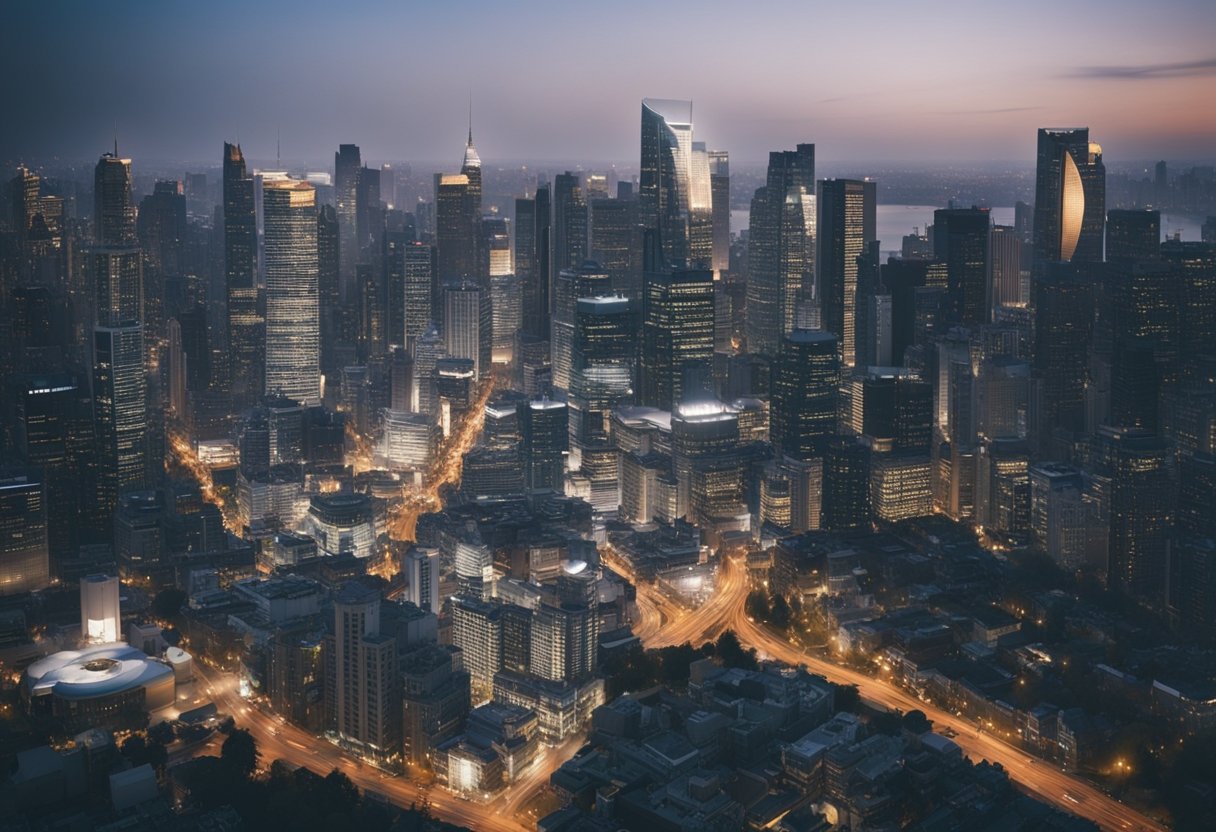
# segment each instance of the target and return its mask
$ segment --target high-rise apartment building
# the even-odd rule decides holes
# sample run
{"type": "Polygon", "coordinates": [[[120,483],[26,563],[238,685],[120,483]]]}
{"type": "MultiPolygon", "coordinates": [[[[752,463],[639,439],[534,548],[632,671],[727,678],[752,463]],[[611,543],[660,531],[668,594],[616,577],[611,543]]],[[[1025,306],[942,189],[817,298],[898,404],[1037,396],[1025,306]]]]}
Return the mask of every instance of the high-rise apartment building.
{"type": "Polygon", "coordinates": [[[334,626],[332,635],[327,637],[327,697],[333,727],[343,739],[364,749],[366,753],[388,762],[399,755],[401,710],[400,684],[397,672],[397,647],[395,638],[381,632],[381,603],[378,591],[352,582],[343,587],[334,600],[334,626]]]}
{"type": "Polygon", "coordinates": [[[47,497],[44,481],[36,469],[17,468],[0,468],[0,595],[28,592],[45,588],[50,583],[50,564],[47,522],[47,497]]]}

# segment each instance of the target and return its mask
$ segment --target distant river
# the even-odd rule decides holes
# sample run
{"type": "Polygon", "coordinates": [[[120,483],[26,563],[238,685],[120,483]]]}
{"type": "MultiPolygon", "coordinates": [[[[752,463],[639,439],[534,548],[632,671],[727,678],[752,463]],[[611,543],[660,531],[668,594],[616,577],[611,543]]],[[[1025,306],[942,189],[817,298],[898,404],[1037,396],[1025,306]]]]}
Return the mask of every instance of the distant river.
{"type": "MultiPolygon", "coordinates": [[[[883,252],[898,252],[902,245],[902,237],[918,229],[922,234],[932,222],[936,206],[892,204],[880,204],[876,208],[877,235],[883,252]]],[[[1180,232],[1183,240],[1196,241],[1200,239],[1202,221],[1198,218],[1173,214],[1162,214],[1162,239],[1180,232]]],[[[1014,209],[1011,205],[991,208],[994,223],[1004,225],[1012,225],[1014,221],[1014,209]]],[[[738,233],[748,228],[748,210],[731,210],[731,232],[738,233]]]]}

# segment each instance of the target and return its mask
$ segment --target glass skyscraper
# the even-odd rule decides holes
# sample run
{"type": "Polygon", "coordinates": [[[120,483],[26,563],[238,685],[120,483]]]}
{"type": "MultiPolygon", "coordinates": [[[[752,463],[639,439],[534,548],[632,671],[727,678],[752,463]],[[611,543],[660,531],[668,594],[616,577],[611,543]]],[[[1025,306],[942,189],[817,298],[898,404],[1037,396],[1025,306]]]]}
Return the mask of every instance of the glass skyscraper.
{"type": "Polygon", "coordinates": [[[320,362],[316,193],[313,186],[303,181],[285,179],[265,182],[263,199],[266,276],[266,364],[265,389],[270,393],[307,404],[320,404],[320,362]]]}

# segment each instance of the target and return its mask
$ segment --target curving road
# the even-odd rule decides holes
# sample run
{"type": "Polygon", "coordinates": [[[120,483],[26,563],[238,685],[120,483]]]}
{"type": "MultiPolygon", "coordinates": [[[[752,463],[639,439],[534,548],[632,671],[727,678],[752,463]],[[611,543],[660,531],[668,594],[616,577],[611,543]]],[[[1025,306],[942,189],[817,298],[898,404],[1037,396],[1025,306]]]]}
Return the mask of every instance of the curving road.
{"type": "Polygon", "coordinates": [[[1149,830],[1165,832],[1165,827],[1080,779],[1076,778],[988,733],[978,733],[973,723],[919,699],[890,683],[833,663],[799,648],[748,618],[744,607],[750,587],[746,566],[740,558],[724,558],[719,566],[718,583],[713,598],[697,609],[687,609],[653,584],[638,582],[628,564],[608,545],[602,553],[604,563],[635,583],[637,590],[640,620],[635,630],[648,649],[691,641],[695,645],[716,637],[723,629],[733,629],[744,646],[755,648],[761,655],[793,666],[800,665],[837,683],[855,685],[864,699],[872,705],[903,711],[919,709],[939,728],[949,728],[958,734],[953,739],[971,759],[999,763],[1024,790],[1066,811],[1087,818],[1107,830],[1149,830]]]}

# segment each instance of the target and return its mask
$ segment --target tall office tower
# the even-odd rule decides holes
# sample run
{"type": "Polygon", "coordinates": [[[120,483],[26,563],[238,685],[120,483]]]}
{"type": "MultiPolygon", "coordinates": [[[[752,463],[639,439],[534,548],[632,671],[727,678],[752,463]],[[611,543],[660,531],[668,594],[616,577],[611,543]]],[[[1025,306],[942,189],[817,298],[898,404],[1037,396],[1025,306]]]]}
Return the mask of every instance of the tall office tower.
{"type": "Polygon", "coordinates": [[[533,336],[537,334],[535,329],[539,314],[534,308],[543,294],[538,282],[536,251],[537,217],[537,204],[535,198],[520,197],[515,199],[514,208],[514,272],[520,284],[522,317],[522,331],[533,336]]]}
{"type": "Polygon", "coordinates": [[[1030,511],[1029,456],[1026,444],[1015,438],[986,439],[980,443],[975,473],[975,521],[992,535],[1008,540],[1022,541],[1029,535],[1030,511]]]}
{"type": "Polygon", "coordinates": [[[1081,432],[1085,426],[1085,390],[1088,352],[1093,315],[1093,301],[1091,285],[1086,275],[1070,264],[1056,264],[1047,267],[1043,276],[1035,281],[1035,343],[1033,367],[1036,377],[1037,397],[1037,415],[1031,428],[1039,454],[1048,455],[1053,433],[1057,429],[1072,433],[1081,432]]]}
{"type": "Polygon", "coordinates": [[[285,179],[263,182],[264,243],[266,280],[266,306],[265,391],[309,405],[320,403],[320,337],[319,328],[317,218],[315,189],[309,182],[285,179]]]}
{"type": "Polygon", "coordinates": [[[1125,210],[1113,209],[1107,213],[1105,258],[1107,262],[1123,264],[1156,258],[1161,252],[1161,235],[1160,212],[1155,210],[1125,210]]]}
{"type": "Polygon", "coordinates": [[[669,411],[703,393],[708,381],[713,358],[715,317],[713,272],[709,270],[648,271],[643,295],[640,403],[669,411]]]}
{"type": "Polygon", "coordinates": [[[413,360],[405,347],[397,346],[392,349],[388,357],[389,385],[389,408],[399,411],[412,411],[411,402],[413,386],[413,360]]]}
{"type": "Polygon", "coordinates": [[[937,315],[925,315],[927,311],[936,307],[936,300],[945,292],[946,278],[945,264],[933,261],[891,258],[880,266],[880,286],[891,294],[891,365],[904,366],[906,350],[916,345],[929,343],[936,328],[937,315]]]}
{"type": "Polygon", "coordinates": [[[1108,575],[1108,585],[1152,604],[1159,604],[1163,601],[1171,528],[1174,514],[1173,455],[1169,442],[1140,430],[1102,427],[1098,437],[1098,459],[1111,476],[1108,575]]]}
{"type": "Polygon", "coordinates": [[[514,363],[516,339],[520,332],[522,316],[520,283],[514,274],[490,276],[490,290],[492,319],[493,363],[508,365],[514,363]]]}
{"type": "Polygon", "coordinates": [[[482,378],[490,373],[492,364],[492,311],[488,291],[476,282],[468,280],[447,285],[444,290],[443,336],[446,355],[453,358],[463,358],[472,360],[476,378],[482,378]]]}
{"type": "Polygon", "coordinates": [[[87,394],[87,388],[75,374],[66,372],[35,373],[18,380],[14,387],[15,407],[13,431],[13,447],[19,460],[25,465],[40,469],[45,482],[48,511],[48,539],[52,558],[55,562],[74,555],[80,534],[84,529],[85,499],[92,503],[90,490],[94,467],[90,406],[81,401],[87,394]]]}
{"type": "Polygon", "coordinates": [[[383,275],[380,300],[383,304],[381,343],[382,351],[389,351],[393,346],[405,346],[406,282],[406,258],[408,250],[413,247],[412,234],[405,230],[384,230],[381,248],[383,255],[383,275]]]}
{"type": "Polygon", "coordinates": [[[1181,455],[1179,463],[1179,500],[1177,514],[1177,528],[1182,534],[1201,538],[1216,539],[1216,513],[1211,512],[1211,506],[1216,503],[1216,458],[1209,451],[1181,455]]]}
{"type": "Polygon", "coordinates": [[[522,454],[525,476],[525,488],[531,491],[549,491],[564,493],[564,481],[565,457],[569,447],[569,426],[568,409],[566,403],[540,399],[520,405],[519,410],[522,454]]]}
{"type": "Polygon", "coordinates": [[[262,396],[264,374],[265,322],[264,296],[260,293],[257,277],[258,243],[254,182],[247,172],[240,146],[225,143],[223,163],[223,216],[224,260],[227,312],[227,341],[231,371],[231,387],[237,407],[251,405],[262,396]]]}
{"type": "Polygon", "coordinates": [[[1035,264],[1043,262],[1071,261],[1100,262],[1103,258],[1103,244],[1105,213],[1105,172],[1100,145],[1090,141],[1088,128],[1070,129],[1039,129],[1038,136],[1033,238],[1035,264]]]}
{"type": "Polygon", "coordinates": [[[405,554],[404,565],[407,589],[406,599],[421,609],[438,615],[441,610],[441,604],[439,588],[440,579],[439,568],[439,549],[414,546],[405,554]]]}
{"type": "Polygon", "coordinates": [[[334,635],[326,637],[327,657],[327,699],[333,727],[343,739],[358,745],[371,755],[386,760],[399,754],[400,730],[400,687],[397,675],[397,640],[381,631],[381,603],[378,591],[352,582],[345,585],[334,599],[334,635]]]}
{"type": "Polygon", "coordinates": [[[94,373],[93,384],[95,431],[98,453],[98,471],[99,511],[107,515],[117,503],[119,493],[124,489],[142,487],[146,481],[147,409],[147,386],[144,368],[142,327],[135,321],[116,326],[98,326],[94,328],[94,373]]]}
{"type": "Polygon", "coordinates": [[[677,485],[676,494],[678,516],[701,525],[713,525],[725,519],[736,517],[745,511],[743,503],[743,469],[739,455],[739,415],[734,409],[716,402],[697,402],[676,407],[671,416],[672,463],[677,485]]]}
{"type": "Polygon", "coordinates": [[[594,572],[582,561],[564,563],[558,578],[558,603],[542,602],[535,611],[531,625],[529,657],[529,671],[542,679],[563,682],[576,682],[592,674],[596,669],[599,631],[598,602],[594,587],[594,572]]]}
{"type": "Polygon", "coordinates": [[[842,385],[841,427],[844,432],[860,437],[868,447],[877,452],[904,451],[924,454],[928,451],[933,430],[933,386],[910,371],[902,368],[872,367],[857,372],[842,385]]]}
{"type": "Polygon", "coordinates": [[[1114,277],[1106,287],[1113,311],[1109,324],[1112,343],[1110,370],[1110,423],[1124,427],[1139,426],[1156,432],[1161,387],[1177,380],[1179,359],[1181,288],[1178,272],[1165,263],[1153,260],[1124,262],[1115,268],[1114,277]]]}
{"type": "Polygon", "coordinates": [[[511,238],[507,218],[495,215],[483,217],[481,223],[481,235],[485,262],[481,265],[483,270],[490,277],[514,274],[511,253],[511,238]]]}
{"type": "Polygon", "coordinates": [[[144,197],[140,204],[137,219],[137,235],[138,241],[150,265],[162,274],[173,275],[181,274],[182,261],[187,232],[186,200],[182,190],[182,182],[175,180],[158,180],[155,184],[153,193],[144,197]]]}
{"type": "Polygon", "coordinates": [[[798,460],[808,460],[822,456],[827,442],[837,433],[837,406],[840,371],[836,335],[818,330],[795,329],[782,338],[782,346],[774,360],[771,371],[770,435],[773,445],[783,456],[798,460]]]}
{"type": "Polygon", "coordinates": [[[424,334],[429,324],[434,318],[432,307],[436,279],[434,247],[420,242],[414,242],[406,247],[404,255],[405,262],[404,309],[404,343],[409,345],[424,334]]]}
{"type": "Polygon", "coordinates": [[[376,250],[377,237],[383,229],[383,208],[380,191],[380,169],[360,167],[356,189],[356,237],[358,248],[358,256],[360,261],[367,259],[367,249],[376,250]]]}
{"type": "Polygon", "coordinates": [[[340,293],[344,300],[350,299],[356,279],[356,265],[359,259],[358,229],[358,193],[359,179],[362,169],[360,148],[353,144],[341,144],[334,160],[334,190],[336,211],[339,228],[339,257],[340,293]]]}
{"type": "Polygon", "coordinates": [[[1030,380],[1030,365],[1028,361],[1009,355],[986,356],[981,362],[974,381],[975,409],[975,427],[980,436],[989,438],[1008,437],[1026,438],[1028,431],[1028,415],[1030,380]]]}
{"type": "Polygon", "coordinates": [[[442,174],[439,179],[436,210],[438,261],[438,278],[441,284],[465,280],[478,280],[480,271],[478,239],[480,235],[481,219],[477,213],[473,190],[468,176],[464,174],[442,174]]]}
{"type": "Polygon", "coordinates": [[[822,328],[839,336],[843,367],[852,368],[856,362],[855,322],[856,311],[857,259],[876,238],[876,183],[869,180],[828,179],[822,181],[818,209],[818,253],[816,274],[821,308],[822,328]]]}
{"type": "Polygon", "coordinates": [[[782,336],[796,328],[798,301],[811,299],[815,276],[815,231],[816,225],[814,155],[814,144],[801,144],[793,151],[776,151],[769,154],[766,184],[754,195],[749,224],[748,256],[747,319],[748,352],[773,355],[780,349],[782,336]]]}
{"type": "Polygon", "coordinates": [[[710,157],[704,142],[693,142],[689,165],[689,202],[687,260],[690,267],[713,269],[713,229],[712,180],[710,170],[710,157]]]}
{"type": "Polygon", "coordinates": [[[948,323],[979,324],[988,321],[991,302],[989,295],[989,254],[990,214],[987,208],[941,209],[935,211],[933,231],[935,258],[946,264],[947,281],[946,296],[948,323]]]}
{"type": "MultiPolygon", "coordinates": [[[[670,262],[684,263],[694,256],[690,246],[690,222],[694,221],[694,214],[712,216],[712,196],[707,155],[702,146],[696,155],[693,147],[692,102],[654,99],[643,99],[641,115],[641,156],[639,186],[639,210],[641,223],[648,229],[658,229],[665,259],[670,262]]],[[[693,262],[708,267],[709,263],[693,262]]]]}
{"type": "Polygon", "coordinates": [[[38,469],[8,467],[0,469],[0,596],[43,589],[50,583],[50,561],[48,541],[47,498],[45,484],[38,469]]]}
{"type": "Polygon", "coordinates": [[[100,245],[88,249],[87,256],[94,282],[96,303],[96,323],[111,326],[128,322],[145,323],[145,304],[143,255],[136,246],[100,245]]]}
{"type": "Polygon", "coordinates": [[[589,245],[590,257],[600,263],[609,276],[613,291],[627,297],[634,302],[635,311],[640,307],[642,276],[641,260],[642,240],[641,226],[638,221],[638,204],[636,200],[607,199],[592,200],[590,207],[590,236],[589,245]]]}
{"type": "Polygon", "coordinates": [[[341,331],[340,325],[341,303],[339,272],[339,241],[340,233],[336,210],[332,205],[323,205],[318,207],[317,229],[318,297],[321,355],[321,370],[329,380],[336,379],[341,368],[337,349],[341,331]]]}
{"type": "MultiPolygon", "coordinates": [[[[587,443],[607,440],[609,415],[614,407],[632,397],[635,383],[636,340],[630,299],[620,296],[579,297],[576,308],[569,393],[571,445],[572,451],[580,452],[587,443]]],[[[579,467],[572,461],[571,469],[579,467]]]]}
{"type": "Polygon", "coordinates": [[[568,171],[556,176],[553,183],[553,216],[551,265],[554,275],[567,268],[579,268],[587,255],[587,230],[588,218],[587,205],[583,197],[578,175],[568,171]]]}
{"type": "Polygon", "coordinates": [[[821,506],[820,527],[827,530],[851,530],[868,528],[870,523],[869,448],[859,438],[844,436],[833,439],[827,443],[823,458],[823,489],[821,506]]]}
{"type": "Polygon", "coordinates": [[[1181,299],[1179,304],[1178,343],[1181,376],[1187,380],[1211,379],[1216,373],[1216,244],[1171,241],[1161,245],[1161,257],[1179,277],[1181,299]]]}
{"type": "MultiPolygon", "coordinates": [[[[712,256],[711,260],[716,279],[721,279],[730,266],[730,186],[729,155],[727,151],[719,150],[708,152],[712,209],[712,256]]],[[[814,185],[812,176],[811,188],[812,194],[814,185]]]]}
{"type": "Polygon", "coordinates": [[[994,225],[991,230],[989,240],[989,265],[988,290],[991,294],[991,305],[993,309],[1004,306],[1024,307],[1029,299],[1023,294],[1021,277],[1023,241],[1013,226],[994,225]]]}
{"type": "Polygon", "coordinates": [[[488,602],[475,598],[457,595],[451,598],[452,644],[461,649],[465,666],[471,678],[472,701],[478,703],[489,699],[492,691],[494,676],[503,668],[503,622],[506,605],[488,602]]]}
{"type": "Polygon", "coordinates": [[[437,326],[432,323],[413,344],[413,378],[412,409],[417,412],[435,415],[438,405],[434,388],[437,362],[444,356],[444,342],[437,326]]]}
{"type": "Polygon", "coordinates": [[[609,274],[594,261],[584,261],[577,266],[562,270],[555,275],[553,286],[553,312],[550,330],[551,336],[552,380],[553,386],[565,391],[570,388],[575,323],[577,301],[581,298],[605,295],[611,291],[609,274]]]}
{"type": "Polygon", "coordinates": [[[1030,541],[1037,549],[1048,554],[1064,569],[1075,570],[1085,565],[1087,558],[1090,508],[1083,500],[1084,484],[1080,470],[1058,463],[1046,462],[1029,467],[1028,478],[1030,493],[1030,541]]]}
{"type": "Polygon", "coordinates": [[[127,246],[135,245],[137,241],[136,226],[136,208],[133,200],[131,178],[131,160],[117,157],[117,146],[114,153],[104,153],[95,167],[94,178],[94,241],[100,245],[127,246]]]}

